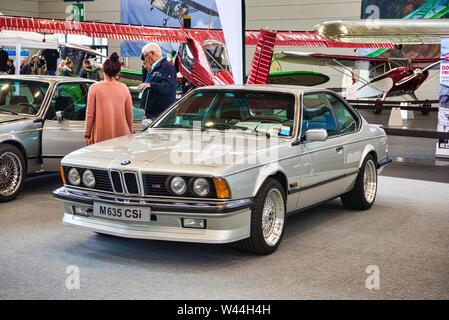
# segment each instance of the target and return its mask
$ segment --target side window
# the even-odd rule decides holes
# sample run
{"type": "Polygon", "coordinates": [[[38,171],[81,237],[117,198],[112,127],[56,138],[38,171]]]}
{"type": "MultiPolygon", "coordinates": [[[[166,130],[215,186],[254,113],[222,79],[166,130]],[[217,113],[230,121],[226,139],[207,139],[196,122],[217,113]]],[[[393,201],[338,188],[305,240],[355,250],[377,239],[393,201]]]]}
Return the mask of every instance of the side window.
{"type": "Polygon", "coordinates": [[[325,97],[322,93],[314,93],[312,94],[305,94],[303,97],[303,119],[302,123],[301,136],[303,136],[307,130],[312,129],[326,129],[328,136],[332,136],[338,134],[338,131],[336,127],[335,120],[331,110],[325,97]]]}
{"type": "Polygon", "coordinates": [[[181,58],[182,64],[187,71],[191,73],[193,72],[194,57],[189,48],[187,44],[183,43],[185,44],[182,44],[181,58]]]}
{"type": "Polygon", "coordinates": [[[66,120],[71,120],[84,121],[85,119],[87,99],[87,92],[86,88],[80,83],[62,83],[57,86],[55,93],[52,99],[51,104],[46,116],[47,119],[56,119],[56,111],[63,111],[63,118],[66,120]]]}
{"type": "Polygon", "coordinates": [[[336,117],[339,130],[341,134],[355,132],[358,126],[358,118],[354,115],[352,113],[342,101],[335,96],[330,94],[326,94],[333,109],[336,117]]]}

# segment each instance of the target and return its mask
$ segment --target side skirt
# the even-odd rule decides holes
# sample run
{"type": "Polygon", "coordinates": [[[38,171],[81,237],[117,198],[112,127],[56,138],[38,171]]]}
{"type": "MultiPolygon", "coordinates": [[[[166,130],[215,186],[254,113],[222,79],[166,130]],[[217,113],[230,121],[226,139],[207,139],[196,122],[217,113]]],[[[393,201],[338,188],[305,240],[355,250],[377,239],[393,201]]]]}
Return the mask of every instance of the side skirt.
{"type": "Polygon", "coordinates": [[[337,198],[341,196],[341,195],[345,193],[340,193],[342,194],[335,195],[328,198],[323,199],[307,205],[296,209],[291,211],[287,212],[287,216],[290,216],[312,208],[320,205],[321,204],[337,198]]]}

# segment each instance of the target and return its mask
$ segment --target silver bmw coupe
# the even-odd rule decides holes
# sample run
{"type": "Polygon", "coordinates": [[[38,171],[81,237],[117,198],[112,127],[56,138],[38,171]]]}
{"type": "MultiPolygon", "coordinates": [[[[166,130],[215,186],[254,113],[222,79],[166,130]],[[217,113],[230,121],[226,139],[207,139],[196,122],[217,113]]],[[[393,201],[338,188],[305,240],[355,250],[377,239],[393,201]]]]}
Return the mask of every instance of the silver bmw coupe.
{"type": "Polygon", "coordinates": [[[217,86],[196,89],[178,101],[153,122],[143,132],[106,141],[79,149],[63,158],[61,169],[64,186],[54,191],[54,196],[62,202],[64,210],[63,224],[104,234],[133,238],[212,243],[236,243],[245,250],[259,254],[273,253],[281,242],[288,215],[340,196],[345,207],[360,210],[369,209],[375,201],[377,189],[377,175],[384,165],[391,161],[387,156],[387,138],[382,126],[370,124],[340,96],[329,90],[275,85],[217,86]]]}

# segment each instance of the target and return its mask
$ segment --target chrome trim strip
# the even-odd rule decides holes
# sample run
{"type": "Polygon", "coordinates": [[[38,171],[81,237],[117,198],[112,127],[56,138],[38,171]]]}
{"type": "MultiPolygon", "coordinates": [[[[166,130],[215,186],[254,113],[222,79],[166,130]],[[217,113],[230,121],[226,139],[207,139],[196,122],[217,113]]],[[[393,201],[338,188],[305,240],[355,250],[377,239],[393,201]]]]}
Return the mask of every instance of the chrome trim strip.
{"type": "Polygon", "coordinates": [[[65,184],[64,187],[74,191],[87,191],[89,195],[97,196],[101,197],[110,196],[116,196],[113,198],[120,199],[127,201],[147,201],[151,199],[153,201],[166,201],[168,200],[172,202],[192,202],[190,201],[205,203],[215,204],[220,203],[231,200],[231,199],[205,198],[198,197],[196,198],[186,197],[164,196],[154,196],[146,195],[142,196],[138,195],[133,195],[119,194],[115,194],[112,192],[95,189],[89,189],[87,188],[74,186],[69,184],[65,184]]]}
{"type": "Polygon", "coordinates": [[[346,178],[353,175],[358,174],[359,170],[357,169],[352,172],[348,173],[329,179],[316,183],[301,187],[291,188],[293,189],[288,190],[288,193],[289,195],[294,193],[303,191],[320,186],[324,184],[330,183],[341,179],[346,178]]]}
{"type": "Polygon", "coordinates": [[[99,202],[108,203],[116,205],[139,206],[150,206],[154,212],[174,212],[179,215],[183,215],[185,213],[193,213],[200,214],[204,213],[219,214],[225,214],[249,208],[251,208],[253,203],[253,199],[249,198],[227,201],[222,201],[219,203],[192,203],[182,202],[178,203],[168,202],[153,202],[145,200],[133,200],[123,199],[88,194],[69,189],[65,187],[62,187],[52,192],[54,197],[62,201],[66,201],[88,205],[93,205],[94,201],[99,202]]]}

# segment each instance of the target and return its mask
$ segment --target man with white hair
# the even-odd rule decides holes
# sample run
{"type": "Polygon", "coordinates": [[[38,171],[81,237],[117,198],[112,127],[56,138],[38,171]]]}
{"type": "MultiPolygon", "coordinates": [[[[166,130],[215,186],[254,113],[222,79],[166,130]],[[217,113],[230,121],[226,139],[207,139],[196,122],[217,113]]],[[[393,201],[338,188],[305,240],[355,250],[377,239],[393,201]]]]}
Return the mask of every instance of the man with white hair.
{"type": "Polygon", "coordinates": [[[153,120],[175,101],[176,97],[177,73],[173,65],[162,56],[162,51],[159,45],[155,43],[147,43],[142,49],[142,55],[145,60],[145,65],[148,70],[148,74],[145,81],[137,87],[142,92],[139,96],[141,99],[141,106],[145,111],[145,117],[153,120]]]}

